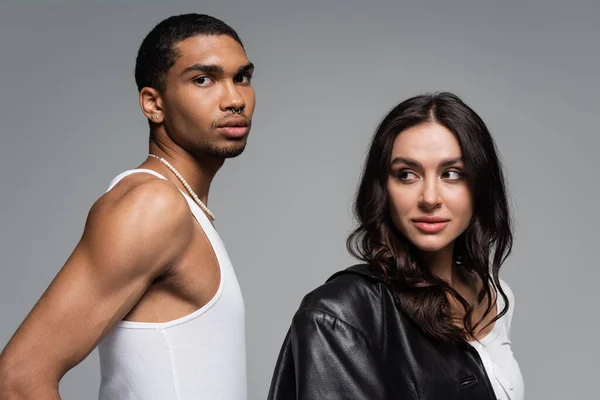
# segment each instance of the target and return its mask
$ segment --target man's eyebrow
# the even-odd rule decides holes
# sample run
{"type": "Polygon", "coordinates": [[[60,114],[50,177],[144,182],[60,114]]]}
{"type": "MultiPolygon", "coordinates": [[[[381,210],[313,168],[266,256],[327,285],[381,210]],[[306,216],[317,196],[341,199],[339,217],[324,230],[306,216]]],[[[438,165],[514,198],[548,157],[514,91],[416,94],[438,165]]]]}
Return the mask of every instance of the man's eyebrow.
{"type": "MultiPolygon", "coordinates": [[[[181,75],[184,75],[192,71],[196,72],[207,73],[215,73],[224,74],[224,70],[222,66],[218,65],[197,64],[193,64],[184,70],[181,75]]],[[[238,68],[236,75],[238,75],[251,72],[254,68],[254,63],[249,63],[238,68]]]]}
{"type": "Polygon", "coordinates": [[[181,75],[183,75],[189,72],[193,71],[197,72],[210,73],[224,73],[224,71],[222,67],[218,65],[193,64],[185,69],[182,73],[181,75]]]}
{"type": "Polygon", "coordinates": [[[238,75],[251,72],[254,68],[255,67],[253,63],[249,63],[243,66],[239,67],[236,75],[238,75]]]}

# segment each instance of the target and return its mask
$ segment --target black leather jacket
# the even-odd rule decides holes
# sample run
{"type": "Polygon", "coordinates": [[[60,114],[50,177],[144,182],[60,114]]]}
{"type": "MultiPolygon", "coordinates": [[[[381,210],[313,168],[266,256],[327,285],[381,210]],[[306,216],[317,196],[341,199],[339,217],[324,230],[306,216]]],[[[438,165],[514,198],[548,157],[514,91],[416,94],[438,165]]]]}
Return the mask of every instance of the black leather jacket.
{"type": "Polygon", "coordinates": [[[445,345],[427,336],[397,306],[393,294],[382,278],[365,265],[356,265],[333,275],[327,282],[310,293],[304,298],[293,320],[282,347],[276,366],[268,397],[269,400],[325,400],[358,399],[378,400],[389,399],[406,400],[453,399],[491,400],[496,398],[478,353],[469,345],[445,345]]]}

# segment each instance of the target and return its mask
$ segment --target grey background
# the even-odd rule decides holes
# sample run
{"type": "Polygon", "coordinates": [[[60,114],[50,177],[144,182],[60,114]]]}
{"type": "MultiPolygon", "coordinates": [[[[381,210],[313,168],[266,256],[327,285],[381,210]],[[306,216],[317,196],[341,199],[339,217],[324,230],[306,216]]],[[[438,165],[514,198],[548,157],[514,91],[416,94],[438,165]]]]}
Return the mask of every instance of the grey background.
{"type": "MultiPolygon", "coordinates": [[[[453,90],[478,111],[493,132],[504,161],[516,223],[516,244],[502,274],[517,296],[513,328],[513,346],[525,378],[527,399],[590,399],[596,397],[600,330],[597,307],[599,301],[597,257],[600,195],[597,186],[599,140],[597,126],[600,59],[600,3],[591,1],[451,2],[404,4],[399,2],[319,1],[288,2],[270,1],[237,2],[221,0],[218,4],[197,2],[151,5],[147,2],[96,5],[62,2],[33,5],[0,5],[0,113],[2,141],[0,147],[0,349],[4,345],[71,252],[81,234],[88,209],[115,175],[138,164],[147,154],[147,124],[139,110],[133,76],[134,57],[143,37],[161,18],[185,12],[204,12],[224,19],[238,31],[246,45],[250,59],[257,65],[255,81],[258,103],[249,147],[240,158],[228,161],[213,184],[209,203],[238,274],[246,299],[250,399],[265,399],[278,350],[301,296],[353,261],[345,252],[344,240],[353,224],[349,209],[367,145],[378,122],[395,103],[424,91],[453,90]]],[[[96,352],[65,376],[60,389],[65,399],[96,398],[99,378],[96,352]]]]}

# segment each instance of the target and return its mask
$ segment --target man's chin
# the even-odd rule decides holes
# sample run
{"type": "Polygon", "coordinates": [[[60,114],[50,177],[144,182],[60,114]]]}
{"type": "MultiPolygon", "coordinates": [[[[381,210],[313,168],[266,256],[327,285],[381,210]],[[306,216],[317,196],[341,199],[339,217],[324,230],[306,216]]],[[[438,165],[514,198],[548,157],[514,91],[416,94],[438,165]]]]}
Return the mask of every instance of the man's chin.
{"type": "Polygon", "coordinates": [[[234,158],[242,154],[245,149],[246,145],[246,140],[218,146],[211,146],[203,149],[201,152],[209,156],[223,159],[234,158]]]}
{"type": "Polygon", "coordinates": [[[234,146],[232,146],[224,151],[223,154],[223,158],[233,158],[237,157],[243,153],[245,149],[246,145],[246,144],[245,140],[243,143],[237,144],[234,146]]]}

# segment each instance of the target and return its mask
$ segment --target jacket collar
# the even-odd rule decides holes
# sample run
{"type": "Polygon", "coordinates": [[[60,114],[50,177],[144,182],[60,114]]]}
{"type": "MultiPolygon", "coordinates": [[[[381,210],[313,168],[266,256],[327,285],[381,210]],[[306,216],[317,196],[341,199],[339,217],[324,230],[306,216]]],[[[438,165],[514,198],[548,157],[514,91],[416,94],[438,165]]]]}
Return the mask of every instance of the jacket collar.
{"type": "MultiPolygon", "coordinates": [[[[377,282],[381,282],[385,284],[385,286],[389,288],[389,282],[386,278],[382,271],[381,273],[379,268],[373,266],[373,265],[362,263],[364,264],[356,264],[349,267],[343,270],[337,272],[332,275],[327,281],[328,282],[338,276],[345,274],[357,274],[365,277],[373,281],[377,282]]],[[[477,354],[477,350],[466,342],[462,343],[458,343],[457,346],[463,348],[468,351],[472,353],[477,354]]]]}
{"type": "Polygon", "coordinates": [[[356,264],[335,273],[327,280],[327,282],[343,274],[358,274],[367,278],[384,283],[387,283],[386,279],[382,272],[379,272],[376,268],[369,264],[363,264],[356,264]]]}

